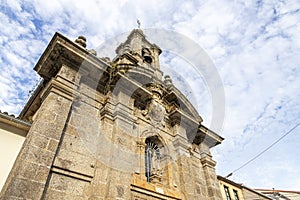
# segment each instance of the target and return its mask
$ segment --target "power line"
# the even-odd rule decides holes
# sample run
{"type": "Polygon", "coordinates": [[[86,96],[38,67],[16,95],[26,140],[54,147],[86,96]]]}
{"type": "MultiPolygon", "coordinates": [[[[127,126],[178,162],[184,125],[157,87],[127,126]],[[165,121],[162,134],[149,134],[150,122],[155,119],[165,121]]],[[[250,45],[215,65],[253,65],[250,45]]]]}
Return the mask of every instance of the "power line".
{"type": "Polygon", "coordinates": [[[300,125],[300,122],[297,124],[292,128],[288,131],[286,133],[273,143],[264,150],[254,157],[238,168],[233,171],[234,172],[229,173],[226,177],[227,178],[237,171],[244,167],[256,159],[271,148],[281,140],[289,134],[294,130],[300,125]]]}

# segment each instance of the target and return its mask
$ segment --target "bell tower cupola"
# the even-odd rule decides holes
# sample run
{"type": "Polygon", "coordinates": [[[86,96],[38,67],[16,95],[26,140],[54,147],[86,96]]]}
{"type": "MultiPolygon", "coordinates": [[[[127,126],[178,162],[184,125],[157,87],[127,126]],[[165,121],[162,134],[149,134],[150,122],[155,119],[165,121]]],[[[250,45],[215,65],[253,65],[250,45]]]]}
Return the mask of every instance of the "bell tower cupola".
{"type": "Polygon", "coordinates": [[[136,69],[129,67],[129,69],[143,71],[147,74],[151,74],[152,78],[162,80],[162,76],[163,74],[161,70],[160,71],[159,56],[162,51],[157,45],[149,42],[141,29],[135,29],[131,31],[131,32],[124,43],[122,43],[117,47],[116,52],[117,56],[114,60],[117,65],[124,65],[124,57],[126,57],[130,60],[135,62],[137,66],[138,65],[136,69]]]}

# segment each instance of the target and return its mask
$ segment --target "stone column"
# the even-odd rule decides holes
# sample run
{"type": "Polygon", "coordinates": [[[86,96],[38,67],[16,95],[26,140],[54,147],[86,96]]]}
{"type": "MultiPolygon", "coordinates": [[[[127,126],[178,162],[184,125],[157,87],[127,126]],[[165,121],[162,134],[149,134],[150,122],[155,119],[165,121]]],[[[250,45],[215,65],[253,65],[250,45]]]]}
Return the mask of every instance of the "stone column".
{"type": "Polygon", "coordinates": [[[1,199],[41,199],[53,161],[56,155],[56,153],[71,106],[72,102],[71,98],[63,97],[57,93],[50,90],[38,111],[36,118],[31,127],[21,150],[18,156],[7,180],[1,192],[1,199]]]}
{"type": "Polygon", "coordinates": [[[146,181],[145,170],[145,151],[146,145],[144,139],[145,138],[140,138],[138,142],[137,143],[139,159],[139,173],[138,171],[140,179],[146,181]]]}
{"type": "Polygon", "coordinates": [[[222,199],[222,198],[217,178],[215,171],[216,162],[213,159],[212,161],[212,157],[210,154],[206,153],[202,152],[204,153],[201,153],[201,162],[206,181],[207,191],[208,198],[211,200],[217,200],[222,199]]]}
{"type": "Polygon", "coordinates": [[[194,178],[192,172],[191,174],[190,165],[190,156],[187,150],[189,146],[188,142],[180,137],[177,137],[173,142],[177,156],[177,158],[176,163],[178,167],[179,181],[179,186],[178,186],[181,193],[184,198],[182,199],[194,199],[194,178]]]}

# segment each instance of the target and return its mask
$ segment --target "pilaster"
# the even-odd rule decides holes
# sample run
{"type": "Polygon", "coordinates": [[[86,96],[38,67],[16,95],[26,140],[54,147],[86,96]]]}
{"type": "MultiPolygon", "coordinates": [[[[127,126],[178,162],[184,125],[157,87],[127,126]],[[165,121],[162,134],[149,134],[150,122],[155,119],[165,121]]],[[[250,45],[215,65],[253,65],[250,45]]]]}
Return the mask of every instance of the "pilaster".
{"type": "Polygon", "coordinates": [[[222,199],[222,198],[215,171],[216,162],[213,160],[211,155],[207,153],[202,153],[201,156],[201,162],[203,169],[203,170],[205,177],[207,189],[207,194],[209,199],[213,200],[217,200],[222,199]]]}
{"type": "Polygon", "coordinates": [[[41,199],[44,189],[45,189],[50,170],[56,154],[59,143],[61,139],[71,106],[72,102],[70,99],[65,98],[54,92],[50,91],[40,107],[39,112],[29,131],[22,148],[15,162],[15,164],[1,192],[1,199],[12,199],[16,198],[33,199],[41,199]]]}

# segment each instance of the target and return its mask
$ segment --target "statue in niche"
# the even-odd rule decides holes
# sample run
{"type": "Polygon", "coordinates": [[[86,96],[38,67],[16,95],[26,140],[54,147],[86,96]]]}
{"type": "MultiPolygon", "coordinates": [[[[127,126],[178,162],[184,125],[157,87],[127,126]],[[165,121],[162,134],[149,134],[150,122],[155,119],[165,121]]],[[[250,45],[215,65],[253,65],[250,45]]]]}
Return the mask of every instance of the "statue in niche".
{"type": "Polygon", "coordinates": [[[146,156],[145,154],[146,161],[145,159],[146,173],[147,181],[150,182],[157,181],[159,182],[161,178],[162,173],[160,165],[161,159],[160,149],[159,148],[155,142],[151,141],[147,140],[146,142],[147,145],[145,151],[146,156]]]}
{"type": "Polygon", "coordinates": [[[151,170],[155,175],[159,170],[160,172],[160,160],[159,156],[160,157],[159,153],[155,152],[152,153],[151,163],[152,165],[151,164],[152,170],[151,170]]]}

